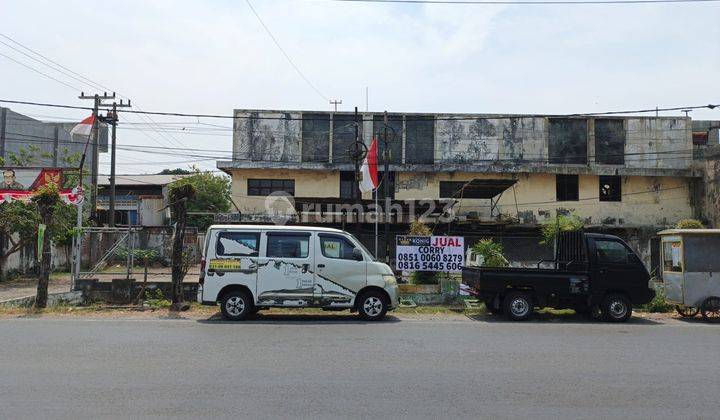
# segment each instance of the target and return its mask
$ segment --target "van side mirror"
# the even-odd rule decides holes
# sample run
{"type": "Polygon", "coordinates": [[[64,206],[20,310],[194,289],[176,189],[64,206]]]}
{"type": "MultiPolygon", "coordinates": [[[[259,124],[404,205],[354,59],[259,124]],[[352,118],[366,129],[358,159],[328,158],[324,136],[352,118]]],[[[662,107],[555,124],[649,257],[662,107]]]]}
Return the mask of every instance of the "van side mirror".
{"type": "Polygon", "coordinates": [[[363,255],[359,248],[354,248],[352,252],[352,254],[353,258],[357,261],[363,261],[363,255]]]}

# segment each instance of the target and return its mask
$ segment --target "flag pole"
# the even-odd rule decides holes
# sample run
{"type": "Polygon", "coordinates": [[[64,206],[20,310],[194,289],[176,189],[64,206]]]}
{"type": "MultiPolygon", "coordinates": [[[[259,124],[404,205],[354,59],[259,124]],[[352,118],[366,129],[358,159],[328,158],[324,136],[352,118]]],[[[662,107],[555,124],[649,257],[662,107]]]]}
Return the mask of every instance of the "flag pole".
{"type": "Polygon", "coordinates": [[[379,259],[378,252],[378,223],[379,217],[378,196],[378,190],[379,184],[374,191],[375,195],[375,211],[376,215],[375,220],[375,253],[376,259],[379,259]]]}

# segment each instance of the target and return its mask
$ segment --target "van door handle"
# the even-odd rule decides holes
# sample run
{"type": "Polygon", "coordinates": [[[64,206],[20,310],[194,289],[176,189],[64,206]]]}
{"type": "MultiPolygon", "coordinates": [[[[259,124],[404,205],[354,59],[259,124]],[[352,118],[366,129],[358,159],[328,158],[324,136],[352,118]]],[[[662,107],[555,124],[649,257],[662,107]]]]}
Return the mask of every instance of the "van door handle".
{"type": "Polygon", "coordinates": [[[325,264],[317,264],[317,268],[324,268],[325,266],[325,264]]]}

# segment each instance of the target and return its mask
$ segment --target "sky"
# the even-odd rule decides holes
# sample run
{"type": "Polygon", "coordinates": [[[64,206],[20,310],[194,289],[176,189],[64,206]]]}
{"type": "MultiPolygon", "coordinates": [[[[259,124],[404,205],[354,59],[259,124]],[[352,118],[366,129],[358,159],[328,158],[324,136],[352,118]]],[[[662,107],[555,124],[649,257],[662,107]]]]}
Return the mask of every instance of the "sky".
{"type": "MultiPolygon", "coordinates": [[[[367,87],[369,110],[396,112],[525,113],[565,114],[720,103],[720,2],[635,5],[465,5],[342,3],[322,0],[252,0],[253,8],[303,76],[290,63],[244,0],[186,1],[127,1],[119,2],[0,0],[0,33],[77,73],[58,72],[9,47],[28,52],[0,35],[0,65],[0,99],[92,106],[91,102],[78,99],[79,90],[95,93],[99,85],[131,99],[135,110],[232,115],[232,109],[330,110],[329,99],[342,100],[339,111],[365,110],[367,87]]],[[[232,149],[231,119],[128,115],[122,113],[118,139],[118,174],[156,173],[164,168],[199,166],[203,171],[216,169],[214,156],[229,157],[232,149]],[[141,153],[133,145],[159,147],[141,153]],[[218,152],[187,152],[176,148],[214,150],[218,152]]],[[[42,120],[81,120],[88,112],[17,105],[2,105],[42,120]]],[[[691,118],[720,120],[720,109],[692,111],[691,118]]],[[[100,173],[109,173],[109,154],[101,155],[100,173]]]]}

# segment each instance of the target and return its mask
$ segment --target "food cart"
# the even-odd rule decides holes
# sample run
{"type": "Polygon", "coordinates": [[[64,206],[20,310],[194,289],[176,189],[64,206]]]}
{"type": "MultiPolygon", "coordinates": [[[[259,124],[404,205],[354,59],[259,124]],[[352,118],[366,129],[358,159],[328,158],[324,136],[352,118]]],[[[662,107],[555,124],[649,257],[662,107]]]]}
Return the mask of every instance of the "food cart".
{"type": "Polygon", "coordinates": [[[710,322],[720,322],[720,229],[669,229],[659,232],[661,243],[661,259],[662,277],[664,285],[666,302],[676,305],[676,310],[684,317],[693,317],[700,312],[704,320],[710,322]]]}

